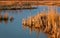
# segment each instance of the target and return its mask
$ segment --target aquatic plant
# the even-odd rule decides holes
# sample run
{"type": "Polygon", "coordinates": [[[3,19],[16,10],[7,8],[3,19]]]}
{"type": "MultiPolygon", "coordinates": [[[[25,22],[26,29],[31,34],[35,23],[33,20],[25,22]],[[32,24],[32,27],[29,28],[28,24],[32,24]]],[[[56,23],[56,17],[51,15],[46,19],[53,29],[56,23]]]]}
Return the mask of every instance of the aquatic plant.
{"type": "Polygon", "coordinates": [[[48,38],[60,38],[60,14],[55,12],[57,11],[55,10],[54,9],[50,7],[49,10],[49,12],[48,13],[44,13],[43,11],[43,13],[39,13],[35,16],[32,16],[25,20],[25,18],[22,23],[24,27],[29,27],[31,32],[32,30],[36,31],[43,32],[47,34],[48,38]]]}

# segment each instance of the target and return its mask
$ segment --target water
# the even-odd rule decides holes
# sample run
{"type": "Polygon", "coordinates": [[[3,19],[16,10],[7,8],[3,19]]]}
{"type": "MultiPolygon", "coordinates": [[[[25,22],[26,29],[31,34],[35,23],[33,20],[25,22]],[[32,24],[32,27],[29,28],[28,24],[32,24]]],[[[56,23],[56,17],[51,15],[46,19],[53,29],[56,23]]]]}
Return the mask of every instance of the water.
{"type": "MultiPolygon", "coordinates": [[[[25,18],[25,19],[31,16],[35,15],[40,12],[41,12],[45,9],[44,13],[45,12],[47,12],[48,8],[47,10],[47,6],[41,6],[39,7],[37,8],[39,9],[35,9],[27,10],[28,9],[24,10],[4,10],[0,11],[0,14],[5,15],[3,14],[8,13],[9,17],[12,16],[14,17],[14,20],[12,22],[8,20],[7,23],[3,21],[0,22],[0,38],[47,38],[47,36],[44,32],[43,34],[42,32],[37,34],[37,32],[32,32],[32,33],[31,35],[29,29],[24,30],[22,26],[22,19],[25,18]]],[[[57,8],[58,12],[60,11],[60,8],[57,8]]]]}

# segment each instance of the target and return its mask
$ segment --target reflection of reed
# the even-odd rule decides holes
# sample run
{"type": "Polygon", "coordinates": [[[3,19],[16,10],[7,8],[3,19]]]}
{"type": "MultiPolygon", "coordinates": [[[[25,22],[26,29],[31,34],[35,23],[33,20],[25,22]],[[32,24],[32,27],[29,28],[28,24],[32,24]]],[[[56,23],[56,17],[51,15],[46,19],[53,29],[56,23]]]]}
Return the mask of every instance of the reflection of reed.
{"type": "Polygon", "coordinates": [[[29,28],[30,34],[31,35],[34,30],[37,34],[37,38],[39,38],[40,28],[36,28],[32,26],[23,25],[23,29],[25,30],[25,29],[29,28]]]}
{"type": "Polygon", "coordinates": [[[30,31],[33,31],[31,30],[35,31],[39,31],[40,32],[41,31],[47,34],[48,36],[48,38],[60,38],[60,31],[57,29],[60,29],[60,15],[53,10],[52,9],[49,11],[50,13],[45,14],[47,13],[42,13],[38,14],[35,16],[33,16],[27,19],[28,20],[23,20],[23,26],[26,26],[30,28],[30,31]]]}
{"type": "Polygon", "coordinates": [[[12,22],[14,19],[13,16],[11,16],[10,17],[8,16],[8,13],[6,13],[3,15],[0,14],[0,23],[2,23],[2,21],[4,21],[4,23],[6,23],[7,24],[10,19],[10,22],[12,22]],[[9,18],[11,18],[9,19],[9,18]]]}

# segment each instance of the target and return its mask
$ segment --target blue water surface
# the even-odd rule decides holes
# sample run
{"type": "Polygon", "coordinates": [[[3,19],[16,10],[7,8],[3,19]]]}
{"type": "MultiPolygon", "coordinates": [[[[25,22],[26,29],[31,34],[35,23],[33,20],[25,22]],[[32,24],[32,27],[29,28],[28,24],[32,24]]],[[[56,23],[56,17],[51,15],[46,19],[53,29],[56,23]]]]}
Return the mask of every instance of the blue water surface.
{"type": "MultiPolygon", "coordinates": [[[[15,17],[14,18],[13,22],[8,21],[6,24],[4,21],[0,22],[0,38],[38,38],[36,37],[41,38],[47,38],[47,35],[41,32],[41,34],[40,32],[38,37],[36,32],[33,32],[30,36],[29,29],[26,29],[24,32],[22,25],[22,20],[23,18],[27,18],[31,16],[35,15],[43,11],[45,12],[47,12],[48,8],[47,6],[40,6],[36,9],[32,9],[28,10],[29,9],[24,10],[26,9],[22,10],[4,10],[0,11],[0,14],[5,15],[3,14],[8,13],[9,17],[11,16],[15,17]],[[45,10],[46,11],[44,11],[44,10],[45,10]]],[[[60,8],[57,8],[58,13],[60,10],[60,8]]]]}

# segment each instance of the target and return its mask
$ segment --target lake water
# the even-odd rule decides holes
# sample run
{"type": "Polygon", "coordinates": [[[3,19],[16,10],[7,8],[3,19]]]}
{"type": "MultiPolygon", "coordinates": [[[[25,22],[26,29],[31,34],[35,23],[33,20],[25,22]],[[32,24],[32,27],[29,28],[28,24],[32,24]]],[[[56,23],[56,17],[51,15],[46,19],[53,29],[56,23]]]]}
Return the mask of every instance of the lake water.
{"type": "MultiPolygon", "coordinates": [[[[0,38],[47,38],[47,35],[46,34],[41,32],[42,33],[37,34],[37,32],[32,32],[31,35],[29,29],[25,29],[25,31],[22,26],[22,19],[24,19],[25,17],[25,19],[31,16],[38,14],[38,13],[43,11],[45,9],[44,13],[45,11],[46,13],[48,9],[47,6],[40,6],[36,9],[32,9],[28,10],[29,9],[23,10],[4,10],[0,11],[0,14],[5,15],[3,14],[8,13],[9,17],[12,16],[14,17],[14,20],[12,22],[9,20],[6,22],[2,20],[1,22],[0,20],[0,38]]],[[[60,7],[57,7],[57,11],[60,12],[60,7]]]]}

